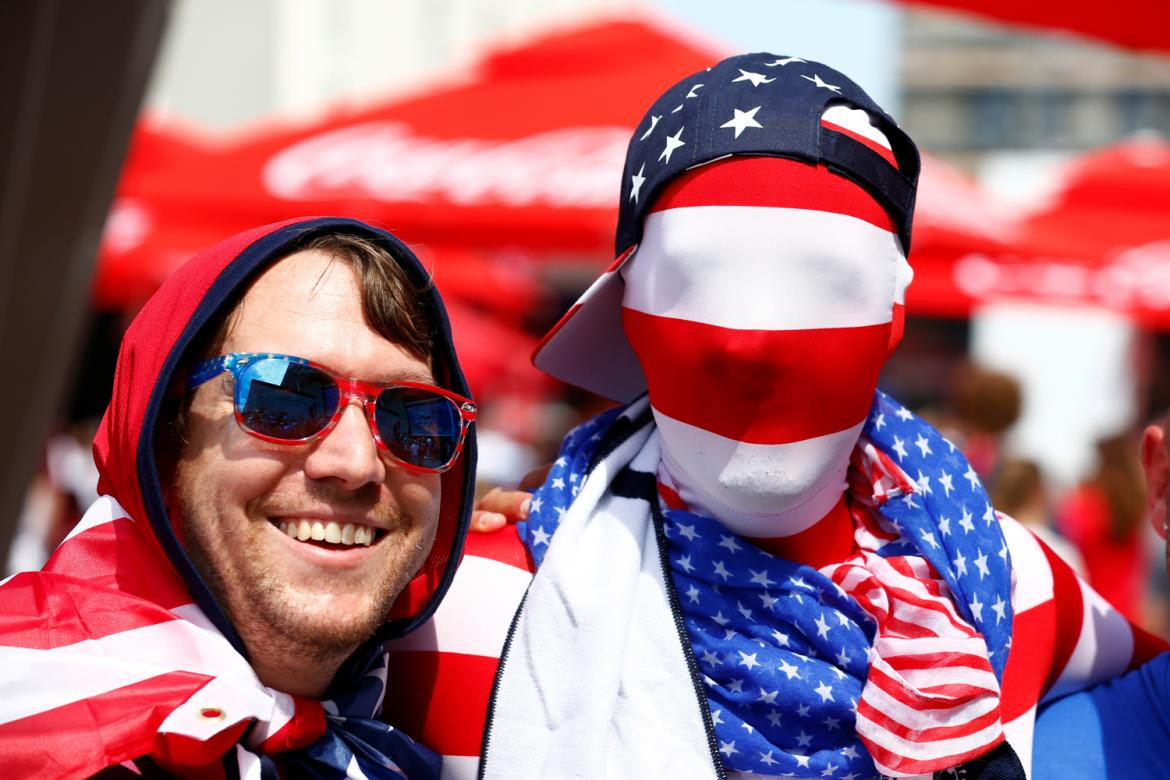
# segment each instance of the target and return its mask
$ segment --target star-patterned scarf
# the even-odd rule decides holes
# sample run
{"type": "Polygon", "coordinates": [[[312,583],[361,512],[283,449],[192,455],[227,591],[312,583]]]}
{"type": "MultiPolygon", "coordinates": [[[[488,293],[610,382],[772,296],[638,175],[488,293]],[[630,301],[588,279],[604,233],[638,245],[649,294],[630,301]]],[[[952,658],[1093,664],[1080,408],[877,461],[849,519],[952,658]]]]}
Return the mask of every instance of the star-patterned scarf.
{"type": "MultiPolygon", "coordinates": [[[[703,683],[722,763],[729,770],[803,777],[869,778],[877,772],[906,776],[957,766],[989,752],[1004,739],[999,718],[999,684],[1010,643],[1010,560],[996,517],[974,471],[959,452],[931,427],[879,391],[853,457],[850,482],[857,552],[846,561],[819,570],[775,557],[736,537],[714,519],[681,510],[662,510],[672,578],[703,683]]],[[[538,564],[561,517],[622,418],[615,410],[570,433],[547,481],[534,495],[530,520],[520,529],[538,564]]]]}
{"type": "Polygon", "coordinates": [[[384,778],[388,780],[414,780],[439,777],[441,764],[439,755],[379,718],[387,682],[387,654],[381,646],[371,647],[364,658],[350,660],[349,667],[365,668],[362,674],[349,674],[343,670],[328,698],[322,703],[325,713],[326,733],[308,746],[283,756],[285,773],[277,773],[275,760],[267,755],[262,757],[262,778],[276,778],[289,775],[317,778],[347,777],[384,778]]]}

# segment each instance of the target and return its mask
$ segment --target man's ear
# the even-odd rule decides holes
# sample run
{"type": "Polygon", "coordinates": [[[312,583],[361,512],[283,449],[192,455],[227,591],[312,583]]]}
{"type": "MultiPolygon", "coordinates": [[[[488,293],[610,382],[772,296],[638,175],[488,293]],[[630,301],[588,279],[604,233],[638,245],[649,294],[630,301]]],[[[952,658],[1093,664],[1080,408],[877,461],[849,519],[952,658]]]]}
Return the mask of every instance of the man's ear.
{"type": "Polygon", "coordinates": [[[1167,504],[1167,494],[1170,487],[1170,456],[1166,448],[1165,431],[1161,425],[1155,424],[1147,427],[1142,436],[1140,455],[1146,482],[1146,514],[1155,530],[1161,537],[1166,538],[1167,504]]]}

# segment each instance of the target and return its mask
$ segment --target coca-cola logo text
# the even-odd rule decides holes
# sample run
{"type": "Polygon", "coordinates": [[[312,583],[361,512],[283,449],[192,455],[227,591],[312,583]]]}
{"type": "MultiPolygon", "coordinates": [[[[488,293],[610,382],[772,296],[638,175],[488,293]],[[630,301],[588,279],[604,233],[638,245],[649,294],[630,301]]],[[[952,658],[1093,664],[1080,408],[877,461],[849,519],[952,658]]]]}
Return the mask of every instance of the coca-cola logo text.
{"type": "Polygon", "coordinates": [[[362,196],[382,201],[445,202],[470,206],[497,204],[516,207],[542,205],[558,207],[608,208],[617,204],[619,177],[630,129],[617,127],[582,127],[559,129],[506,141],[475,139],[444,139],[415,135],[408,125],[396,122],[374,122],[351,126],[306,139],[277,153],[263,168],[261,181],[270,194],[289,200],[312,200],[362,196]]]}

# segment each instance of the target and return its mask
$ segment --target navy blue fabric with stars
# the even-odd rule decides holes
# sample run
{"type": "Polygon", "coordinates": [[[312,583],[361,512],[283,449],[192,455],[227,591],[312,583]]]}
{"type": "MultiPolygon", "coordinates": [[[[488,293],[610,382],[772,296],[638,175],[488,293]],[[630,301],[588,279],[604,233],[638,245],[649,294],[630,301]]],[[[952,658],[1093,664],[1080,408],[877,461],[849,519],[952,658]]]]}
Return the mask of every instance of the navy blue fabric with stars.
{"type": "MultiPolygon", "coordinates": [[[[681,510],[662,509],[672,577],[707,698],[723,764],[729,770],[857,780],[876,775],[872,761],[854,731],[855,710],[866,676],[876,627],[860,606],[819,570],[773,556],[742,540],[714,519],[681,510]]],[[[879,390],[862,433],[918,483],[915,492],[893,498],[880,506],[881,514],[902,536],[877,550],[883,556],[918,555],[928,560],[950,586],[959,612],[986,638],[992,667],[1001,679],[1011,639],[1010,561],[1002,531],[980,481],[962,454],[930,426],[879,390]]],[[[597,450],[621,410],[612,410],[570,432],[546,481],[534,494],[529,521],[518,526],[537,564],[542,561],[552,535],[580,487],[597,450]]]]}
{"type": "Polygon", "coordinates": [[[677,83],[656,100],[634,131],[625,159],[615,248],[617,256],[640,240],[644,215],[661,188],[688,168],[729,155],[773,155],[826,164],[837,172],[856,181],[882,203],[898,225],[904,249],[909,252],[914,195],[920,164],[917,149],[911,140],[859,86],[843,74],[821,63],[763,53],[734,56],[677,83]],[[897,160],[896,167],[864,145],[841,134],[821,129],[823,110],[835,102],[866,110],[889,140],[897,160]]]}
{"type": "Polygon", "coordinates": [[[378,718],[385,693],[387,656],[380,646],[373,646],[363,655],[351,659],[324,702],[326,733],[305,748],[280,754],[276,757],[265,755],[260,757],[261,777],[265,780],[291,776],[324,780],[338,780],[354,776],[355,770],[370,780],[419,780],[440,777],[441,756],[378,718]]]}

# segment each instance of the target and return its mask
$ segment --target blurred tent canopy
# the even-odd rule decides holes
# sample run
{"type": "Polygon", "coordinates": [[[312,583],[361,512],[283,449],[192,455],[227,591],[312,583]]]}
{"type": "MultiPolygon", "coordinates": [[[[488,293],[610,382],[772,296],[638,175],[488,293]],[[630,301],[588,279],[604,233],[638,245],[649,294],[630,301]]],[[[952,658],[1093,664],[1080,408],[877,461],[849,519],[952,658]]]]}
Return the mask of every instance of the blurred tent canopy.
{"type": "MultiPolygon", "coordinates": [[[[354,109],[338,109],[309,124],[269,123],[215,143],[166,131],[146,120],[137,129],[104,237],[93,297],[99,306],[132,308],[193,253],[241,229],[301,214],[346,214],[383,226],[417,247],[458,318],[479,325],[456,330],[476,392],[542,387],[542,376],[527,364],[533,340],[518,327],[540,291],[537,264],[570,260],[601,268],[610,261],[619,177],[627,139],[643,111],[664,87],[726,55],[684,29],[640,18],[601,21],[565,28],[488,56],[455,79],[420,86],[412,95],[354,109]]],[[[962,317],[982,302],[1004,298],[1089,303],[1136,312],[1151,324],[1170,328],[1170,295],[1141,293],[1145,280],[1159,278],[1170,235],[1165,150],[1151,142],[1091,156],[1069,175],[1067,195],[1031,219],[997,207],[965,176],[933,158],[924,160],[911,258],[917,276],[906,301],[912,313],[962,317]]],[[[996,5],[972,3],[991,13],[996,5]]]]}
{"type": "Polygon", "coordinates": [[[240,138],[213,145],[172,135],[144,121],[135,136],[103,244],[95,292],[98,304],[124,304],[154,287],[193,252],[246,227],[297,215],[341,213],[379,224],[411,243],[424,243],[433,254],[442,286],[443,252],[518,248],[561,256],[580,254],[592,259],[611,254],[620,168],[631,129],[663,87],[723,56],[673,32],[639,22],[608,22],[563,30],[486,58],[456,83],[436,84],[412,97],[354,110],[334,111],[310,125],[261,127],[240,138]]]}
{"type": "Polygon", "coordinates": [[[1061,185],[1046,204],[1022,220],[1015,236],[1013,250],[1000,255],[967,257],[954,268],[959,286],[974,298],[1022,297],[1065,304],[1088,305],[1127,313],[1147,328],[1170,329],[1170,142],[1156,138],[1136,138],[1074,158],[1063,170],[1061,185]]]}
{"type": "Polygon", "coordinates": [[[1101,308],[1124,313],[1144,327],[1170,330],[1170,143],[1157,138],[1136,138],[1073,158],[1062,168],[1060,183],[1050,198],[1031,213],[1010,213],[973,197],[969,209],[931,214],[937,205],[960,206],[970,193],[959,178],[924,173],[917,229],[938,232],[937,221],[961,216],[973,228],[967,235],[945,230],[912,252],[915,279],[907,294],[911,312],[951,316],[967,313],[982,303],[1020,301],[1101,308]],[[944,182],[952,194],[942,197],[932,189],[944,182]],[[989,228],[981,238],[977,232],[979,223],[989,228]]]}
{"type": "Polygon", "coordinates": [[[630,130],[663,87],[723,56],[676,31],[639,22],[608,22],[563,30],[487,57],[456,81],[434,84],[412,96],[354,110],[337,110],[312,123],[293,126],[274,123],[215,144],[169,132],[144,121],[135,134],[102,244],[93,297],[99,307],[135,308],[186,258],[230,234],[260,224],[305,214],[345,214],[385,227],[415,247],[448,301],[465,370],[477,394],[540,392],[550,381],[529,365],[535,341],[518,327],[540,290],[533,263],[552,259],[604,264],[610,259],[619,175],[630,130]]]}
{"type": "Polygon", "coordinates": [[[1164,0],[1117,0],[1105,6],[1098,3],[1064,0],[901,0],[907,4],[966,12],[1004,23],[1025,25],[1038,28],[1050,28],[1094,37],[1126,48],[1170,54],[1170,4],[1164,0]]]}
{"type": "MultiPolygon", "coordinates": [[[[191,254],[227,235],[253,225],[306,213],[343,213],[381,224],[418,247],[444,292],[458,303],[472,303],[509,320],[530,301],[532,280],[516,264],[500,263],[501,253],[513,252],[534,260],[577,258],[601,267],[610,263],[621,165],[632,128],[662,88],[726,55],[682,32],[640,20],[600,22],[558,32],[486,58],[462,80],[358,111],[337,111],[310,125],[261,127],[240,138],[214,145],[170,134],[144,122],[137,131],[104,239],[94,296],[101,306],[134,306],[191,254]]],[[[955,259],[972,251],[1003,252],[1008,216],[997,212],[968,179],[936,160],[926,160],[915,227],[914,257],[930,258],[920,284],[939,290],[917,300],[928,310],[937,297],[944,313],[964,315],[968,302],[954,291],[949,270],[955,259]]]]}

